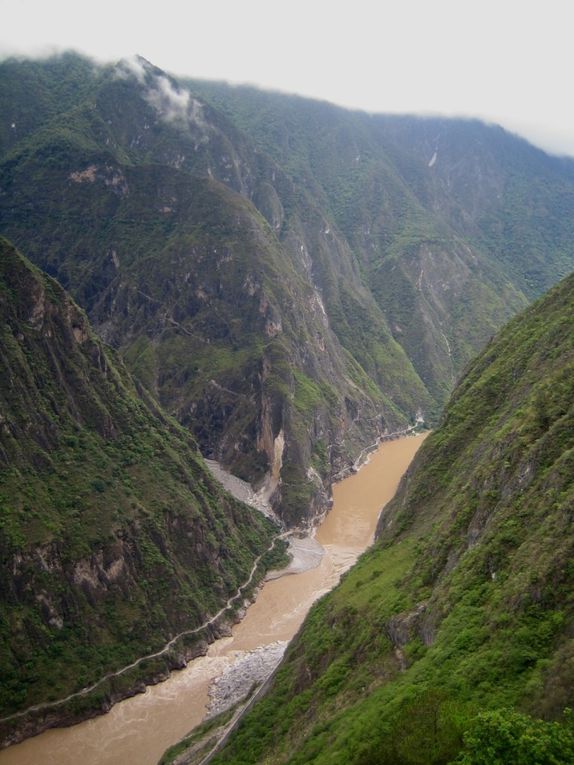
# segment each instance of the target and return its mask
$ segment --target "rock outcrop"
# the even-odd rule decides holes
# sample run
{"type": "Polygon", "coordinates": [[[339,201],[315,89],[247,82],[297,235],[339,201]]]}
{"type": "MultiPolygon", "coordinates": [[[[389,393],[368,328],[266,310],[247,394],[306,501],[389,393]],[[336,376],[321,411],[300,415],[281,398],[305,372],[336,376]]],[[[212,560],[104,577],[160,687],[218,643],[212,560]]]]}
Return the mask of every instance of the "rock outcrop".
{"type": "Polygon", "coordinates": [[[58,722],[69,721],[106,707],[148,680],[155,680],[196,653],[217,633],[217,625],[182,642],[166,655],[106,682],[95,695],[24,718],[17,716],[22,709],[64,698],[165,645],[176,634],[195,627],[217,612],[249,577],[255,559],[268,548],[278,526],[228,495],[209,473],[190,435],[153,402],[145,403],[118,356],[93,333],[85,315],[58,284],[26,261],[6,240],[0,239],[0,326],[2,353],[0,357],[0,673],[3,677],[0,710],[0,731],[10,739],[58,722]]]}

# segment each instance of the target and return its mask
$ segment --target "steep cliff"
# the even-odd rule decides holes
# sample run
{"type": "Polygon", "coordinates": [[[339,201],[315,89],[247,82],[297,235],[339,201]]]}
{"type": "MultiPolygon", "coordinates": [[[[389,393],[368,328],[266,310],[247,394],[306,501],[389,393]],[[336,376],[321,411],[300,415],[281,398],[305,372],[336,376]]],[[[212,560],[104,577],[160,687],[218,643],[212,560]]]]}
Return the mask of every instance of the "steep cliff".
{"type": "Polygon", "coordinates": [[[511,313],[547,289],[572,270],[572,243],[574,239],[574,160],[552,157],[498,127],[468,120],[365,114],[302,98],[209,82],[189,81],[189,87],[248,133],[260,150],[269,153],[295,183],[306,186],[330,217],[361,265],[364,280],[385,317],[396,341],[400,343],[433,396],[442,404],[464,366],[511,313]]]}
{"type": "Polygon", "coordinates": [[[350,249],[306,191],[295,186],[277,164],[257,150],[221,114],[193,98],[182,86],[141,59],[94,73],[89,96],[26,135],[3,157],[0,202],[3,230],[26,249],[32,259],[64,283],[86,309],[100,334],[119,349],[136,375],[182,423],[191,428],[205,453],[268,491],[287,522],[300,522],[324,510],[330,477],[349,464],[364,444],[413,420],[419,410],[432,410],[432,399],[362,281],[350,249]]]}
{"type": "Polygon", "coordinates": [[[140,58],[101,68],[71,54],[48,62],[4,62],[0,92],[0,229],[74,294],[103,338],[117,347],[136,377],[197,437],[202,451],[267,491],[287,523],[300,523],[325,509],[330,480],[382,432],[403,427],[420,415],[434,421],[463,366],[508,317],[572,267],[574,176],[571,162],[552,158],[499,129],[478,123],[365,115],[307,100],[214,84],[177,80],[140,58]]]}
{"type": "Polygon", "coordinates": [[[294,642],[267,695],[250,712],[215,763],[449,763],[513,762],[566,763],[574,759],[574,730],[567,712],[574,702],[572,675],[574,607],[573,530],[574,482],[574,280],[571,276],[505,328],[473,363],[455,391],[439,428],[427,439],[380,522],[378,541],[335,589],[314,607],[294,642]]]}
{"type": "Polygon", "coordinates": [[[51,709],[30,719],[13,716],[27,707],[58,700],[159,649],[178,633],[196,628],[218,612],[249,577],[255,559],[267,550],[277,530],[262,516],[225,493],[209,473],[190,434],[161,411],[150,396],[139,392],[117,355],[94,334],[85,315],[58,284],[31,265],[5,239],[0,239],[0,670],[0,729],[3,736],[15,728],[30,732],[46,723],[68,718],[133,691],[143,678],[152,679],[200,650],[217,630],[217,624],[174,644],[172,651],[100,686],[95,697],[75,699],[73,707],[51,709]]]}

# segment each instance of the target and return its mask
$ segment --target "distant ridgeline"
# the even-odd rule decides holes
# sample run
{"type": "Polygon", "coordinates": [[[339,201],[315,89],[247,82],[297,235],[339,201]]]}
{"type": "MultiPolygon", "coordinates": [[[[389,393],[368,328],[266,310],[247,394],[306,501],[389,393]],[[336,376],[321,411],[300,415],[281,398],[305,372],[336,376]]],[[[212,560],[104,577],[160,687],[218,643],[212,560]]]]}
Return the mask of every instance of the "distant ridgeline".
{"type": "MultiPolygon", "coordinates": [[[[189,432],[164,413],[147,393],[141,396],[122,362],[93,332],[86,317],[59,284],[26,261],[5,239],[0,241],[0,740],[17,738],[58,722],[68,723],[129,694],[145,680],[155,680],[206,648],[206,640],[219,634],[217,624],[176,643],[170,651],[98,686],[97,693],[74,698],[69,705],[49,705],[146,655],[158,651],[178,633],[196,628],[218,612],[250,575],[255,559],[268,549],[277,530],[264,517],[226,494],[208,471],[189,432]],[[14,714],[35,705],[48,704],[43,711],[20,718],[14,714]]],[[[264,559],[254,581],[260,580],[271,558],[264,559]]]]}
{"type": "Polygon", "coordinates": [[[499,128],[469,121],[366,115],[299,98],[212,83],[176,80],[139,57],[102,68],[72,53],[39,62],[7,60],[0,65],[0,229],[39,266],[58,279],[88,314],[97,334],[117,349],[135,378],[196,438],[203,453],[264,490],[288,525],[307,522],[326,508],[331,480],[382,433],[403,430],[419,416],[434,422],[463,367],[503,322],[574,267],[574,163],[549,156],[499,128]]]}
{"type": "Polygon", "coordinates": [[[390,765],[457,763],[467,765],[574,763],[574,722],[569,711],[574,705],[574,276],[570,276],[539,302],[508,324],[470,367],[455,390],[439,428],[428,437],[379,524],[379,539],[336,588],[313,607],[266,696],[253,707],[213,764],[256,763],[390,765]]]}

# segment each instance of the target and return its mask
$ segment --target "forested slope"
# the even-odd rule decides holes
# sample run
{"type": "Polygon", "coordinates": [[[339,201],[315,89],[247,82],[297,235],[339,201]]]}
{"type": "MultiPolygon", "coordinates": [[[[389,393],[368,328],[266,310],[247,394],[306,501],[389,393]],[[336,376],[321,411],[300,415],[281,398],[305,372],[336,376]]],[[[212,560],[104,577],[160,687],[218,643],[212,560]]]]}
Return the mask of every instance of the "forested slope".
{"type": "Polygon", "coordinates": [[[463,763],[564,763],[574,761],[574,731],[566,710],[573,705],[574,534],[574,277],[569,277],[539,302],[508,324],[470,367],[453,394],[439,428],[426,440],[394,499],[380,520],[378,540],[336,588],[315,606],[293,642],[267,696],[256,705],[214,763],[449,763],[460,754],[463,763]]]}
{"type": "MultiPolygon", "coordinates": [[[[248,578],[255,559],[267,550],[277,530],[266,518],[226,494],[209,473],[190,434],[161,411],[150,396],[140,393],[118,356],[95,336],[85,315],[58,284],[30,264],[5,239],[0,239],[0,587],[0,717],[4,718],[30,706],[62,698],[147,654],[161,649],[175,634],[198,626],[215,614],[248,578]]],[[[146,678],[151,679],[205,648],[205,639],[217,633],[217,626],[176,645],[170,654],[100,687],[96,699],[78,700],[85,708],[95,708],[123,695],[146,678]]],[[[53,722],[80,711],[76,708],[48,710],[47,718],[53,722]]],[[[20,718],[14,722],[29,731],[45,723],[41,715],[31,720],[20,718]]],[[[1,726],[3,735],[13,727],[11,722],[1,726]]]]}
{"type": "Polygon", "coordinates": [[[172,77],[141,58],[129,59],[105,68],[69,53],[46,61],[6,61],[0,65],[0,230],[66,287],[88,314],[97,332],[119,350],[132,372],[197,439],[203,452],[265,490],[288,524],[307,522],[325,510],[331,480],[380,434],[405,427],[419,415],[434,423],[462,368],[505,320],[573,268],[574,173],[571,161],[551,157],[499,128],[470,121],[368,115],[305,99],[172,77]]]}

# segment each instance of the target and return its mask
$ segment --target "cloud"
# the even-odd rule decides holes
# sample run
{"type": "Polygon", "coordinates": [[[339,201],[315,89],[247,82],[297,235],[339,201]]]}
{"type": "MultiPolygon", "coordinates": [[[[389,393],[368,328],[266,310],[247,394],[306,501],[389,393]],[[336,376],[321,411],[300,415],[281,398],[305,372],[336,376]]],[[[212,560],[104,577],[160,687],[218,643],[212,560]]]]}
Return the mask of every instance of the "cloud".
{"type": "MultiPolygon", "coordinates": [[[[41,3],[36,0],[0,1],[6,18],[0,34],[0,56],[15,53],[35,54],[51,45],[59,50],[71,46],[95,56],[98,61],[114,62],[130,51],[139,51],[165,70],[196,78],[228,80],[304,95],[371,112],[460,114],[485,117],[511,128],[540,122],[540,131],[525,133],[528,138],[558,150],[573,152],[574,113],[571,100],[572,44],[571,3],[561,0],[527,4],[522,0],[485,0],[478,2],[411,0],[375,3],[368,0],[330,4],[325,0],[293,0],[277,24],[280,4],[262,0],[183,3],[179,0],[163,0],[161,7],[132,0],[100,0],[99,4],[57,0],[41,3]]],[[[137,76],[138,65],[132,60],[125,69],[137,76]]]]}
{"type": "Polygon", "coordinates": [[[116,76],[123,78],[134,78],[144,89],[143,98],[154,108],[162,120],[172,123],[179,123],[189,127],[193,124],[201,129],[207,129],[207,124],[203,116],[203,106],[199,101],[191,97],[189,91],[181,88],[168,77],[139,55],[123,59],[116,68],[116,76]]]}
{"type": "Polygon", "coordinates": [[[126,79],[133,75],[140,84],[145,84],[146,76],[146,67],[143,59],[137,56],[133,56],[128,58],[123,58],[116,67],[116,74],[119,78],[126,79]]]}
{"type": "Polygon", "coordinates": [[[153,85],[148,88],[145,97],[148,102],[158,113],[163,119],[169,122],[184,122],[189,123],[190,119],[190,114],[189,109],[191,98],[189,92],[185,90],[180,90],[174,86],[167,77],[163,75],[154,77],[153,85]]]}

